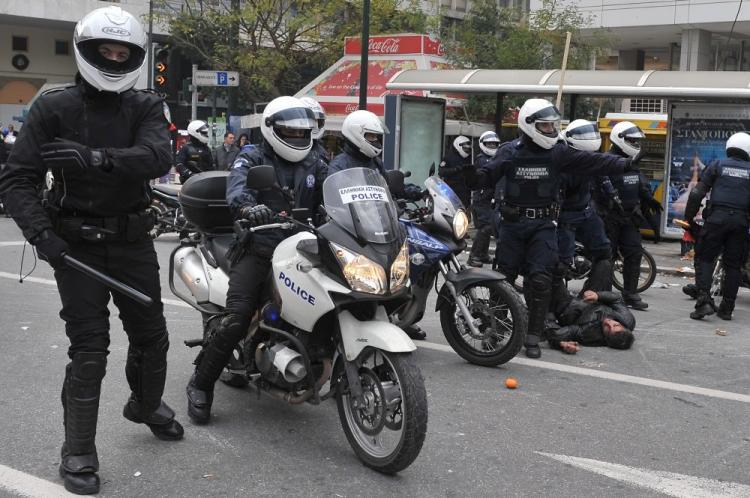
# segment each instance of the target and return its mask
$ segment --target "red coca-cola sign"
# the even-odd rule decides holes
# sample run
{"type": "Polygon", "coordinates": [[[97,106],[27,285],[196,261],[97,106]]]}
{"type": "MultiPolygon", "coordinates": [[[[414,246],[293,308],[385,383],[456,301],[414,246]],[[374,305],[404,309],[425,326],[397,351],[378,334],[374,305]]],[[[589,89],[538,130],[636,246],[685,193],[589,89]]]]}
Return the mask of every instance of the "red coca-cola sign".
{"type": "MultiPolygon", "coordinates": [[[[424,53],[424,46],[423,39],[428,37],[424,35],[398,35],[394,36],[374,36],[369,38],[368,47],[368,55],[386,55],[419,54],[424,53]]],[[[345,55],[357,55],[361,53],[361,42],[360,38],[350,37],[345,38],[345,55]]]]}

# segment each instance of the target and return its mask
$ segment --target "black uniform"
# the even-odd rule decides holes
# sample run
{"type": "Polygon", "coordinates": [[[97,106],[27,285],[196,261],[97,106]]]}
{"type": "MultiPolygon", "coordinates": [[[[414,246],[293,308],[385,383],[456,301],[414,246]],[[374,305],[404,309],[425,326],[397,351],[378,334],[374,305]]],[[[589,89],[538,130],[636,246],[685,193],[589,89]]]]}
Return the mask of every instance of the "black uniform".
{"type": "Polygon", "coordinates": [[[312,151],[317,154],[320,159],[326,164],[329,164],[331,160],[331,155],[325,147],[322,140],[317,140],[313,139],[313,146],[312,151]]]}
{"type": "MultiPolygon", "coordinates": [[[[729,158],[713,162],[702,172],[700,181],[690,194],[685,213],[686,220],[691,220],[696,216],[703,197],[710,191],[710,200],[703,212],[704,224],[697,242],[695,257],[696,283],[699,295],[696,310],[707,305],[713,308],[713,303],[709,295],[715,259],[721,254],[726,274],[722,291],[723,298],[719,311],[719,316],[726,319],[731,317],[741,278],[741,268],[748,254],[748,228],[750,224],[750,161],[730,156],[729,158]]],[[[698,313],[702,316],[690,316],[696,319],[711,313],[698,313]]]]}
{"type": "Polygon", "coordinates": [[[494,188],[501,178],[505,177],[505,190],[501,208],[502,216],[500,236],[502,240],[502,249],[496,256],[498,267],[513,280],[520,274],[524,274],[529,312],[529,322],[525,346],[536,349],[543,330],[544,317],[548,309],[553,271],[558,262],[556,223],[559,211],[559,199],[560,185],[563,173],[582,175],[600,175],[620,172],[630,165],[629,160],[599,153],[578,151],[560,142],[550,149],[544,149],[538,146],[525,135],[518,139],[501,146],[493,160],[479,170],[478,184],[494,188]]]}
{"type": "MultiPolygon", "coordinates": [[[[481,266],[481,263],[490,262],[488,254],[491,238],[496,229],[496,213],[493,206],[495,194],[494,189],[490,188],[484,188],[472,192],[472,200],[471,207],[474,225],[477,231],[472,246],[471,252],[469,258],[469,264],[476,266],[481,266]]],[[[475,162],[475,167],[479,168],[490,162],[494,156],[487,155],[482,152],[477,155],[475,162]]]]}
{"type": "Polygon", "coordinates": [[[191,136],[189,141],[183,145],[177,155],[176,162],[176,169],[180,176],[180,183],[185,183],[192,174],[206,171],[210,171],[214,169],[214,163],[213,156],[209,147],[196,138],[191,136]]]}
{"type": "Polygon", "coordinates": [[[46,249],[49,260],[53,265],[62,303],[61,315],[70,344],[62,395],[65,429],[61,469],[71,474],[96,472],[98,468],[95,439],[101,381],[104,376],[109,343],[109,301],[111,296],[117,308],[130,344],[125,369],[132,394],[123,411],[126,418],[139,423],[147,423],[157,437],[164,439],[180,439],[183,430],[174,419],[174,412],[161,400],[166,376],[166,360],[169,343],[161,299],[158,260],[149,232],[154,220],[146,210],[150,203],[149,180],[163,175],[171,168],[171,151],[163,101],[151,93],[129,90],[119,94],[99,92],[82,81],[73,86],[51,90],[38,98],[33,105],[5,169],[0,176],[0,188],[6,207],[26,237],[39,248],[40,254],[53,243],[56,251],[46,249]],[[43,204],[39,195],[47,169],[40,151],[58,138],[105,151],[107,168],[68,166],[52,169],[56,181],[43,204]],[[78,272],[60,260],[63,252],[145,293],[155,301],[151,307],[143,306],[78,272]]]}
{"type": "Polygon", "coordinates": [[[371,158],[362,153],[355,147],[347,141],[344,145],[343,152],[334,157],[328,166],[328,170],[329,174],[348,169],[360,167],[376,170],[383,174],[385,172],[383,164],[378,156],[371,158]]]}
{"type": "MultiPolygon", "coordinates": [[[[276,246],[294,232],[277,230],[268,230],[248,235],[248,239],[238,240],[230,251],[232,262],[224,316],[213,340],[203,350],[194,375],[187,387],[189,416],[198,423],[208,422],[214,386],[236,345],[247,333],[251,318],[258,307],[261,293],[269,273],[271,257],[276,246]]],[[[322,186],[327,174],[327,166],[317,154],[311,153],[301,162],[291,163],[277,156],[266,143],[239,154],[231,170],[227,183],[227,201],[234,216],[239,219],[243,208],[264,204],[274,212],[290,212],[292,208],[308,208],[312,214],[322,202],[322,186]],[[246,180],[249,169],[258,165],[273,165],[276,169],[278,185],[287,193],[283,194],[276,190],[266,191],[255,191],[246,186],[246,180]]]]}
{"type": "Polygon", "coordinates": [[[459,198],[466,209],[470,209],[471,195],[471,178],[473,167],[471,164],[471,157],[463,158],[452,146],[439,166],[438,172],[439,176],[451,187],[459,198]]]}
{"type": "MultiPolygon", "coordinates": [[[[632,171],[621,175],[610,175],[609,178],[621,202],[621,208],[607,210],[604,218],[607,235],[611,243],[613,256],[619,252],[623,260],[623,296],[627,304],[637,308],[646,308],[647,304],[643,302],[637,292],[643,248],[641,244],[640,225],[644,218],[643,211],[659,204],[653,198],[646,179],[639,171],[632,171]]],[[[604,206],[609,200],[610,195],[599,190],[597,203],[604,206]]],[[[620,157],[627,157],[618,147],[613,146],[609,154],[620,157]]]]}

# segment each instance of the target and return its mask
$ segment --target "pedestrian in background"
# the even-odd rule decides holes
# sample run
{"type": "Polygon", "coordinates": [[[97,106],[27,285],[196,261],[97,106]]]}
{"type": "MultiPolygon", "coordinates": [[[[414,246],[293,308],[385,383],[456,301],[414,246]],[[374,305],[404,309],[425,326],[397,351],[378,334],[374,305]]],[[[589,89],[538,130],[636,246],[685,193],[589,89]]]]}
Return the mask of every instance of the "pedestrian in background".
{"type": "Polygon", "coordinates": [[[226,132],[224,135],[224,142],[213,150],[213,156],[215,169],[221,171],[230,169],[240,151],[240,148],[234,144],[235,136],[233,132],[226,132]]]}

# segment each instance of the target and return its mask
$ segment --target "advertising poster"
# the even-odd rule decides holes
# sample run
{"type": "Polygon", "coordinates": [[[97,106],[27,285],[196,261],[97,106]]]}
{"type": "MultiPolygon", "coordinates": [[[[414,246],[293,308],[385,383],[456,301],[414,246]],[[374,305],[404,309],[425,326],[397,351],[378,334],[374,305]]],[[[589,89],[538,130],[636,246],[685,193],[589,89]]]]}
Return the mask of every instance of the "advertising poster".
{"type": "Polygon", "coordinates": [[[674,225],[674,220],[683,218],[689,193],[699,180],[702,170],[714,160],[726,158],[725,149],[726,140],[734,133],[741,131],[750,131],[750,106],[738,104],[696,103],[673,103],[670,110],[671,118],[669,126],[669,145],[667,173],[667,180],[664,235],[682,236],[683,231],[674,225]]]}

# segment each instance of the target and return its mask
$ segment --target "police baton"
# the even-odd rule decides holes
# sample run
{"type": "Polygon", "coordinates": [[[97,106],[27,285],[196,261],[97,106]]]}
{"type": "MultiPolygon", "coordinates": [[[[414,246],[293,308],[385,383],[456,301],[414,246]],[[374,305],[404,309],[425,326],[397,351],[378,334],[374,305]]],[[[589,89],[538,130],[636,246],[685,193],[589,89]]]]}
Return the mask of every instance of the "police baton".
{"type": "Polygon", "coordinates": [[[73,268],[113,289],[118,291],[145,306],[151,306],[153,303],[153,299],[139,291],[95,269],[68,255],[64,255],[65,262],[73,268]]]}

